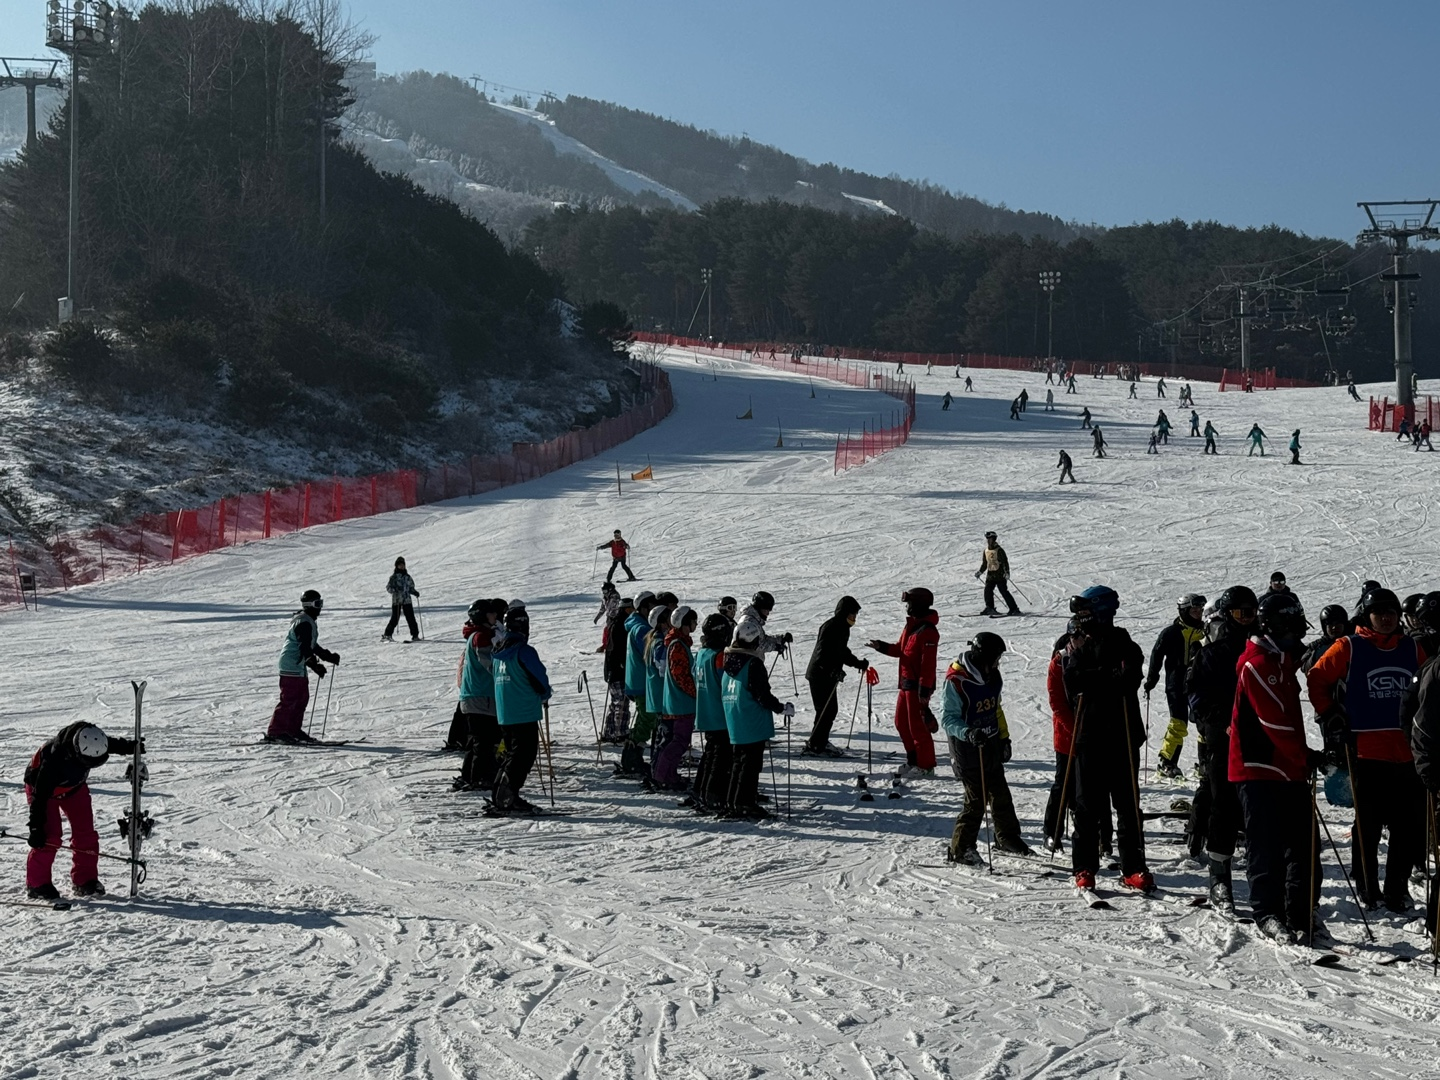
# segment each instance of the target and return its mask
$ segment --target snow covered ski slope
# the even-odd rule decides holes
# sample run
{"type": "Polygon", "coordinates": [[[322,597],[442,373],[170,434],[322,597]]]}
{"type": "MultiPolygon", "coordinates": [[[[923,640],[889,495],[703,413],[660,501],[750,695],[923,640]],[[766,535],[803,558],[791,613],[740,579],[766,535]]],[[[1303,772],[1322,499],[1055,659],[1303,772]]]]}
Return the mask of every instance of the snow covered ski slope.
{"type": "MultiPolygon", "coordinates": [[[[1120,592],[1119,620],[1147,650],[1183,592],[1262,584],[1282,568],[1313,618],[1325,602],[1349,603],[1372,575],[1403,593],[1437,586],[1431,513],[1440,458],[1365,431],[1363,408],[1335,389],[1223,394],[1197,383],[1200,416],[1219,427],[1221,456],[1203,458],[1184,411],[1145,384],[1132,403],[1122,383],[1084,379],[1045,414],[1043,376],[977,370],[973,395],[947,374],[918,375],[920,420],[909,445],[837,477],[830,470],[834,433],[892,409],[890,398],[759,369],[672,353],[675,414],[612,455],[490,496],[315,529],[48,599],[39,613],[0,614],[0,743],[5,899],[23,896],[23,765],[41,742],[76,717],[125,733],[133,678],[147,678],[149,876],[138,900],[78,904],[68,912],[1,906],[0,1077],[606,1077],[1419,1077],[1440,1075],[1440,984],[1425,962],[1377,965],[1426,943],[1394,916],[1372,916],[1381,948],[1369,950],[1329,853],[1322,911],[1345,951],[1340,968],[1307,967],[1185,900],[1204,888],[1164,819],[1149,827],[1149,865],[1176,903],[1118,894],[1114,874],[1099,877],[1114,910],[1090,911],[1073,896],[1065,863],[997,858],[995,874],[938,866],[961,795],[943,757],[936,779],[909,782],[901,799],[855,800],[867,720],[861,703],[849,760],[789,758],[783,733],[773,753],[782,810],[789,771],[794,819],[761,826],[696,819],[596,763],[590,714],[574,683],[582,668],[601,687],[594,546],[622,527],[642,582],[707,612],[722,594],[775,593],[772,630],[795,632],[800,673],[819,623],[846,592],[863,605],[851,644],[899,633],[904,587],[933,588],[945,659],[983,627],[1007,638],[1005,705],[1016,747],[1009,774],[1026,840],[1036,846],[1053,760],[1042,676],[1070,594],[1099,581],[1120,592]],[[457,760],[437,753],[450,719],[463,611],[476,596],[523,597],[553,684],[560,818],[484,820],[477,797],[449,791],[457,760]],[[324,751],[257,745],[276,698],[275,664],[289,615],[308,586],[325,593],[321,641],[341,654],[325,737],[366,741],[324,751]],[[986,528],[1008,549],[1025,618],[983,620],[976,569],[986,528]],[[421,590],[426,642],[382,645],[386,576],[401,554],[421,590]],[[1105,427],[1111,458],[1095,462],[1076,414],[1084,403],[1105,427]],[[1158,403],[1178,430],[1157,456],[1143,453],[1158,403]],[[1269,457],[1245,458],[1240,438],[1255,420],[1273,437],[1269,457]],[[616,460],[626,474],[651,462],[657,479],[614,489],[616,460]],[[1058,449],[1075,457],[1078,485],[1056,486],[1058,449]],[[1282,446],[1299,426],[1307,465],[1290,467],[1282,446]],[[1032,397],[1022,421],[1008,420],[1008,402],[1025,385],[1032,397]]],[[[91,776],[103,846],[118,854],[124,762],[112,762],[91,776]]],[[[892,726],[894,661],[883,661],[874,722],[877,775],[901,760],[892,726]]],[[[798,705],[796,748],[810,726],[810,702],[782,659],[774,685],[798,705]]],[[[1147,770],[1142,798],[1152,812],[1190,790],[1153,783],[1147,770]]],[[[836,739],[844,744],[856,688],[844,682],[836,739]]],[[[1349,813],[1326,807],[1330,827],[1344,843],[1349,813]]],[[[112,894],[123,893],[119,864],[105,863],[112,894]]]]}

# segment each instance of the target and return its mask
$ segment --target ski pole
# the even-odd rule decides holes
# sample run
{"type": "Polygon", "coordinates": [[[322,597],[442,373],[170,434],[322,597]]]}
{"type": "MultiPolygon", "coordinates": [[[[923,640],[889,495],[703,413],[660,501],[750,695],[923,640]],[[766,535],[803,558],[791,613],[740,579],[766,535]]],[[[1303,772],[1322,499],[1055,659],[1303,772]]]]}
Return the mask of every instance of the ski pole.
{"type": "Polygon", "coordinates": [[[798,684],[793,659],[793,648],[788,648],[786,650],[792,674],[792,685],[796,696],[799,697],[798,684]]]}
{"type": "Polygon", "coordinates": [[[1126,738],[1127,754],[1127,767],[1132,783],[1132,789],[1139,844],[1142,858],[1145,856],[1145,839],[1138,784],[1138,761],[1134,753],[1133,741],[1129,725],[1128,697],[1122,698],[1124,726],[1126,738]]]}
{"type": "Polygon", "coordinates": [[[985,762],[983,748],[983,744],[977,743],[976,748],[979,760],[979,768],[983,818],[986,826],[987,854],[987,870],[993,874],[992,836],[993,832],[989,810],[988,797],[985,780],[985,762]]]}
{"type": "Polygon", "coordinates": [[[412,608],[416,617],[419,631],[418,638],[423,641],[425,637],[423,617],[423,613],[418,603],[412,603],[412,608]]]}
{"type": "Polygon", "coordinates": [[[1056,820],[1054,837],[1056,844],[1051,853],[1052,864],[1056,853],[1063,850],[1063,837],[1065,829],[1065,812],[1070,790],[1071,773],[1078,746],[1083,720],[1083,693],[1077,696],[1077,705],[1075,713],[1075,724],[1070,743],[1070,751],[1067,757],[1061,793],[1061,797],[1056,820]]]}
{"type": "Polygon", "coordinates": [[[793,752],[791,732],[792,728],[791,721],[794,717],[786,716],[785,722],[787,741],[787,781],[786,814],[787,821],[792,820],[792,813],[793,789],[792,785],[793,763],[793,752]]]}
{"type": "Polygon", "coordinates": [[[591,580],[593,580],[598,570],[598,556],[599,548],[597,548],[593,559],[592,560],[592,571],[591,580]]]}
{"type": "MultiPolygon", "coordinates": [[[[319,676],[317,680],[315,693],[311,696],[310,709],[310,715],[305,728],[307,735],[313,728],[313,715],[318,699],[319,676]]],[[[307,690],[309,689],[308,684],[308,671],[307,674],[307,690]]]]}
{"type": "MultiPolygon", "coordinates": [[[[89,849],[81,849],[62,843],[46,843],[43,848],[54,850],[70,850],[80,854],[91,855],[98,858],[138,865],[144,868],[146,860],[123,856],[114,855],[102,851],[89,849]]],[[[0,827],[0,839],[10,839],[28,842],[27,838],[15,833],[11,833],[4,827],[0,827]]]]}
{"type": "Polygon", "coordinates": [[[1359,855],[1359,869],[1360,883],[1365,886],[1367,901],[1373,891],[1371,886],[1368,853],[1364,840],[1361,824],[1361,809],[1351,751],[1347,742],[1346,747],[1346,760],[1350,779],[1352,798],[1354,805],[1354,829],[1359,855]]]}
{"type": "Polygon", "coordinates": [[[1013,578],[1009,578],[1009,583],[1021,596],[1026,602],[1028,604],[1033,606],[1033,602],[1019,585],[1014,582],[1013,578]]]}
{"type": "Polygon", "coordinates": [[[1431,926],[1432,974],[1440,973],[1440,903],[1434,900],[1436,887],[1435,874],[1440,872],[1440,852],[1437,848],[1435,809],[1434,792],[1427,790],[1427,849],[1425,866],[1427,871],[1426,894],[1427,903],[1436,902],[1436,916],[1431,926]],[[1433,856],[1436,860],[1436,865],[1432,874],[1430,861],[1433,856]]]}
{"type": "Polygon", "coordinates": [[[334,667],[331,671],[329,686],[327,690],[327,697],[326,706],[322,718],[322,726],[320,738],[324,739],[326,728],[328,725],[328,714],[330,710],[330,704],[334,686],[338,671],[338,667],[334,667]]]}
{"type": "Polygon", "coordinates": [[[1148,775],[1151,727],[1150,708],[1150,693],[1147,691],[1145,699],[1146,703],[1145,708],[1146,739],[1145,758],[1145,771],[1148,775]]]}
{"type": "Polygon", "coordinates": [[[779,799],[778,784],[773,756],[773,748],[768,741],[762,745],[762,750],[768,755],[770,763],[770,769],[772,776],[772,788],[774,801],[778,804],[779,799]]]}
{"type": "Polygon", "coordinates": [[[852,719],[846,743],[846,751],[850,748],[851,740],[858,712],[858,708],[861,692],[865,685],[865,681],[862,677],[857,685],[857,692],[854,706],[852,709],[852,719]]]}
{"type": "Polygon", "coordinates": [[[1318,864],[1318,826],[1314,818],[1318,811],[1318,803],[1316,797],[1316,775],[1312,770],[1310,778],[1310,790],[1312,806],[1311,852],[1310,871],[1310,887],[1308,897],[1309,925],[1307,932],[1307,940],[1310,947],[1314,948],[1314,932],[1316,897],[1316,871],[1318,864]]]}
{"type": "Polygon", "coordinates": [[[1368,940],[1373,943],[1375,939],[1369,923],[1365,908],[1359,898],[1342,857],[1325,820],[1318,807],[1318,803],[1314,798],[1312,793],[1312,805],[1316,819],[1325,833],[1326,839],[1330,843],[1347,885],[1359,909],[1366,932],[1368,940]]]}
{"type": "MultiPolygon", "coordinates": [[[[596,735],[597,758],[597,764],[603,764],[603,759],[599,726],[593,706],[593,699],[588,681],[588,673],[582,669],[581,680],[587,699],[592,718],[592,727],[596,735]]],[[[607,691],[607,706],[608,704],[608,689],[607,691]]]]}
{"type": "Polygon", "coordinates": [[[552,808],[555,804],[555,778],[550,730],[550,722],[549,705],[547,701],[543,704],[544,716],[544,731],[545,749],[550,788],[549,795],[552,808]]]}
{"type": "Polygon", "coordinates": [[[867,680],[866,687],[867,709],[867,775],[873,775],[873,760],[872,756],[873,748],[872,726],[873,708],[873,684],[867,680]]]}

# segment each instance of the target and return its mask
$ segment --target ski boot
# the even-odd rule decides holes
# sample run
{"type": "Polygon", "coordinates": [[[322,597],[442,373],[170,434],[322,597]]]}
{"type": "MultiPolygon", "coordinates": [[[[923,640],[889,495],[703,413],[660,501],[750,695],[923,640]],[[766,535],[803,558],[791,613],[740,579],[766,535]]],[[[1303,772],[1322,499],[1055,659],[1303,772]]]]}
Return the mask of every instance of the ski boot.
{"type": "Polygon", "coordinates": [[[60,895],[54,884],[48,882],[43,885],[27,887],[27,897],[32,900],[55,901],[60,899],[60,895]]]}
{"type": "Polygon", "coordinates": [[[959,853],[947,848],[946,858],[948,862],[957,863],[973,867],[979,867],[984,865],[984,860],[979,856],[977,848],[971,847],[959,853]]]}
{"type": "Polygon", "coordinates": [[[1168,757],[1164,755],[1159,755],[1155,776],[1159,779],[1170,781],[1184,781],[1184,772],[1178,767],[1175,756],[1168,757]]]}
{"type": "Polygon", "coordinates": [[[1292,945],[1297,944],[1297,937],[1286,923],[1284,919],[1277,915],[1269,915],[1258,921],[1258,929],[1263,936],[1283,945],[1292,945]]]}
{"type": "Polygon", "coordinates": [[[1034,854],[1033,850],[1019,837],[1009,837],[1004,836],[995,838],[994,849],[1009,854],[1028,857],[1034,854]]]}
{"type": "Polygon", "coordinates": [[[1094,872],[1087,870],[1080,870],[1075,873],[1074,882],[1076,888],[1083,890],[1094,890],[1096,880],[1094,872]]]}
{"type": "Polygon", "coordinates": [[[1156,887],[1153,877],[1149,871],[1141,871],[1122,878],[1122,883],[1126,888],[1133,889],[1145,894],[1153,893],[1156,887]]]}
{"type": "Polygon", "coordinates": [[[97,879],[93,879],[76,887],[75,892],[77,896],[92,898],[103,898],[106,894],[106,890],[103,884],[97,879]]]}

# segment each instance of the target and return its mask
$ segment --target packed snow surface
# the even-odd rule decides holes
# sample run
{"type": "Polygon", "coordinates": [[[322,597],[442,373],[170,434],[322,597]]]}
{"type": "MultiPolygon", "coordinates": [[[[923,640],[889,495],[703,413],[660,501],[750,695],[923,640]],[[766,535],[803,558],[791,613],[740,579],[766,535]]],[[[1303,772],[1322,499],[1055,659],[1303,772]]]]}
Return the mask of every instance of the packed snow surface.
{"type": "MultiPolygon", "coordinates": [[[[0,690],[9,899],[22,896],[23,766],[40,742],[79,716],[123,735],[131,720],[130,678],[148,678],[150,873],[137,902],[117,898],[63,912],[3,906],[0,1075],[166,1077],[1275,1077],[1440,1075],[1440,984],[1426,961],[1376,966],[1378,957],[1423,951],[1424,937],[1395,916],[1371,916],[1380,946],[1370,950],[1329,851],[1322,914],[1350,952],[1341,970],[1299,966],[1212,913],[1121,895],[1110,913],[1084,909],[1060,877],[998,858],[995,875],[938,865],[961,795],[946,766],[893,801],[856,802],[852,780],[865,765],[867,709],[861,700],[847,761],[790,758],[783,733],[772,752],[780,806],[793,788],[793,820],[762,826],[699,819],[610,775],[612,753],[598,766],[581,670],[601,707],[596,545],[622,527],[644,588],[668,587],[698,609],[764,587],[778,598],[771,630],[795,632],[800,696],[782,659],[774,684],[799,704],[798,735],[811,727],[802,671],[817,627],[845,592],[864,605],[851,644],[898,635],[905,586],[934,589],[947,659],[981,628],[1007,638],[1005,706],[1017,749],[1008,770],[1026,838],[1034,846],[1053,761],[1042,674],[1071,593],[1099,581],[1120,591],[1120,620],[1147,649],[1185,591],[1262,584],[1279,567],[1313,615],[1372,575],[1404,592],[1437,585],[1430,515],[1440,458],[1364,430],[1364,409],[1336,389],[1223,394],[1197,383],[1200,412],[1221,430],[1221,457],[1203,458],[1180,409],[1145,383],[1132,403],[1123,383],[1085,379],[1047,415],[1041,376],[976,370],[973,395],[947,373],[919,374],[919,423],[910,445],[834,477],[832,436],[896,404],[874,394],[736,364],[671,353],[675,414],[610,455],[493,495],[312,530],[47,599],[38,613],[5,612],[0,690]],[[558,818],[483,819],[478,798],[448,791],[457,760],[437,753],[452,712],[461,615],[476,596],[523,597],[552,679],[558,818]],[[290,613],[307,586],[326,594],[321,638],[344,662],[320,688],[327,735],[364,743],[315,751],[257,745],[276,696],[275,663],[290,613]],[[981,533],[992,527],[1008,550],[1026,618],[978,619],[981,533]],[[403,553],[422,593],[425,643],[381,644],[386,574],[403,553]],[[1076,415],[1086,403],[1106,429],[1112,457],[1094,462],[1076,415]],[[1143,452],[1157,405],[1165,405],[1179,432],[1157,457],[1143,452]],[[1257,419],[1273,438],[1269,457],[1245,457],[1240,437],[1257,419]],[[1055,485],[1059,448],[1074,454],[1079,485],[1055,485]],[[1289,467],[1281,444],[1300,426],[1306,466],[1289,467]],[[1008,401],[1025,385],[1033,395],[1022,422],[1007,419],[1008,401]],[[655,481],[614,485],[622,474],[653,464],[655,481]]],[[[1204,887],[1164,821],[1149,828],[1149,863],[1163,887],[1188,897],[1204,887]]],[[[890,722],[895,662],[881,659],[874,718],[875,783],[901,759],[890,722]]],[[[129,796],[115,761],[91,777],[104,847],[119,852],[114,822],[129,796]]],[[[1152,811],[1189,792],[1145,774],[1143,800],[1152,811]]],[[[846,743],[857,682],[844,682],[837,742],[846,743]]],[[[113,895],[127,891],[123,865],[101,863],[113,895]]],[[[1350,817],[1322,802],[1342,845],[1350,817]]]]}

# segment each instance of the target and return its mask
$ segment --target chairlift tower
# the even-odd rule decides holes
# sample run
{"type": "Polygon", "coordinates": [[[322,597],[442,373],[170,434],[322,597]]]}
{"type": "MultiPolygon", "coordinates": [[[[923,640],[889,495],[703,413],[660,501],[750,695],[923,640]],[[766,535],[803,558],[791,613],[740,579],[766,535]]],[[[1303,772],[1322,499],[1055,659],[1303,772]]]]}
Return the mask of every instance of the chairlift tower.
{"type": "Polygon", "coordinates": [[[1420,273],[1406,271],[1411,241],[1423,242],[1440,239],[1440,228],[1432,224],[1440,200],[1427,199],[1356,203],[1365,211],[1371,226],[1359,234],[1359,242],[1386,240],[1392,245],[1393,267],[1391,272],[1380,276],[1392,284],[1393,294],[1394,346],[1397,406],[1405,417],[1413,417],[1414,395],[1411,341],[1411,311],[1414,298],[1408,283],[1419,279],[1420,273]]]}
{"type": "Polygon", "coordinates": [[[68,54],[70,59],[69,118],[70,148],[69,207],[67,268],[67,295],[59,300],[58,320],[63,323],[72,319],[77,309],[75,272],[78,219],[78,69],[81,56],[98,54],[109,48],[115,37],[114,8],[108,0],[47,0],[46,43],[49,48],[68,54]]]}
{"type": "Polygon", "coordinates": [[[57,73],[61,61],[54,59],[17,58],[0,58],[0,89],[11,87],[24,87],[26,91],[26,108],[27,128],[26,149],[33,152],[37,140],[36,89],[42,86],[64,91],[66,83],[57,73]]]}

